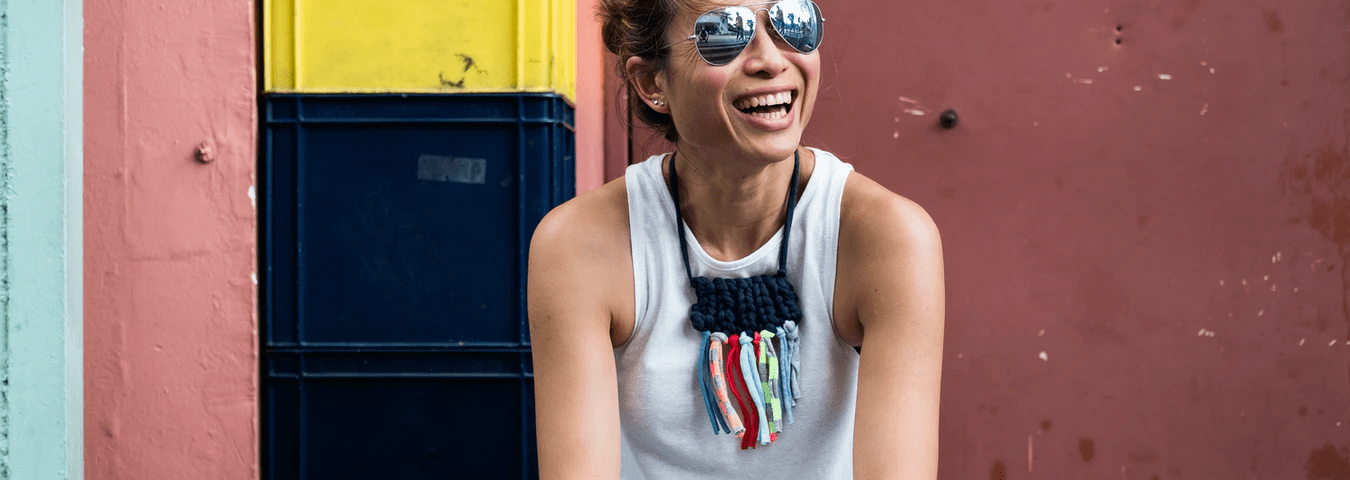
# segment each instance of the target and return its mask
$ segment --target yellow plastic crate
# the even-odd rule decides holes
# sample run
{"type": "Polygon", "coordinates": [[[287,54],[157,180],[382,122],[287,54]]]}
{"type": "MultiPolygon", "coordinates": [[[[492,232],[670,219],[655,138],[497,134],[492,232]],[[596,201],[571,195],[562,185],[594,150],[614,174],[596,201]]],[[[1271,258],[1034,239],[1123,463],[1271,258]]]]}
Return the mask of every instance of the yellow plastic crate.
{"type": "Polygon", "coordinates": [[[264,0],[264,78],[267,92],[326,93],[351,92],[401,92],[420,93],[552,91],[575,100],[575,0],[264,0]]]}

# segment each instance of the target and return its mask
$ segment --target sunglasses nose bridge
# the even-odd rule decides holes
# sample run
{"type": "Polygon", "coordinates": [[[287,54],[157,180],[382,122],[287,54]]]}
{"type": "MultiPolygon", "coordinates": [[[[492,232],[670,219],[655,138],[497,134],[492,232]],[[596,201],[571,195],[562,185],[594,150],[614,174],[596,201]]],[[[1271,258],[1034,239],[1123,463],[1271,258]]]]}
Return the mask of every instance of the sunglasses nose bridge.
{"type": "Polygon", "coordinates": [[[745,68],[755,71],[767,71],[775,74],[787,68],[787,62],[782,48],[792,48],[786,45],[780,48],[778,42],[782,41],[772,26],[767,22],[760,21],[756,11],[756,20],[755,31],[742,50],[740,54],[746,56],[745,68]]]}

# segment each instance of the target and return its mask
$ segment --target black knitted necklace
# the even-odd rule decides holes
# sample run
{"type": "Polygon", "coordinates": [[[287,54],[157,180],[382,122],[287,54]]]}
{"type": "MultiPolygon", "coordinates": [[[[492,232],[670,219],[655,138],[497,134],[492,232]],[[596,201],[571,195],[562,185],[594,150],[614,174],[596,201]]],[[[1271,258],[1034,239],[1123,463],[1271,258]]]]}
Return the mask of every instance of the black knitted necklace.
{"type": "Polygon", "coordinates": [[[688,242],[684,235],[676,163],[672,154],[669,173],[676,214],[676,232],[680,242],[683,264],[697,298],[688,315],[693,328],[702,333],[702,353],[697,366],[704,403],[715,433],[728,432],[740,437],[742,449],[773,443],[785,425],[793,423],[792,407],[801,396],[799,380],[798,325],[802,318],[795,289],[787,279],[786,266],[790,234],[797,198],[800,168],[800,154],[794,152],[794,168],[790,185],[776,273],[744,278],[721,278],[693,277],[688,256],[688,242]],[[773,338],[778,338],[776,349],[773,338]]]}

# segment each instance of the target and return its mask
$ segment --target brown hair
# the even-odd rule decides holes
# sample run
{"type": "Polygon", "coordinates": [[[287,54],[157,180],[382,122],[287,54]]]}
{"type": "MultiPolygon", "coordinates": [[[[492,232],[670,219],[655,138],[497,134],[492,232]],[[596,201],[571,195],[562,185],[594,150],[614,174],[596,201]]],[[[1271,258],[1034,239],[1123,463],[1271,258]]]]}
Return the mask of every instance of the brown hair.
{"type": "Polygon", "coordinates": [[[639,57],[647,61],[645,74],[663,72],[669,65],[670,53],[664,34],[674,21],[680,7],[688,4],[687,0],[601,0],[598,14],[603,21],[602,38],[607,49],[618,57],[616,69],[628,95],[628,107],[635,116],[661,134],[670,142],[676,142],[679,138],[671,116],[648,108],[643,98],[637,95],[626,69],[628,58],[639,57]]]}

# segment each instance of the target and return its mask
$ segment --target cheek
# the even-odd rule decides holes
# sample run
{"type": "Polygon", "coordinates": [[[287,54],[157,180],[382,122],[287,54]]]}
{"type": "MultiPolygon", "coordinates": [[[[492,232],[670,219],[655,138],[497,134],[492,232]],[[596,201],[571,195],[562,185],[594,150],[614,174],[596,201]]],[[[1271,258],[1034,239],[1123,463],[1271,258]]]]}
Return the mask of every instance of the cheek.
{"type": "Polygon", "coordinates": [[[809,85],[816,85],[820,82],[821,62],[821,56],[818,50],[817,52],[811,55],[804,57],[799,65],[809,85]]]}
{"type": "Polygon", "coordinates": [[[799,65],[804,76],[807,89],[803,105],[805,108],[804,113],[808,116],[813,110],[820,88],[820,72],[819,53],[807,58],[799,65]]]}
{"type": "Polygon", "coordinates": [[[693,76],[686,85],[682,93],[686,98],[681,102],[696,110],[692,112],[695,116],[704,117],[714,114],[723,104],[727,79],[711,71],[700,75],[693,76]]]}

